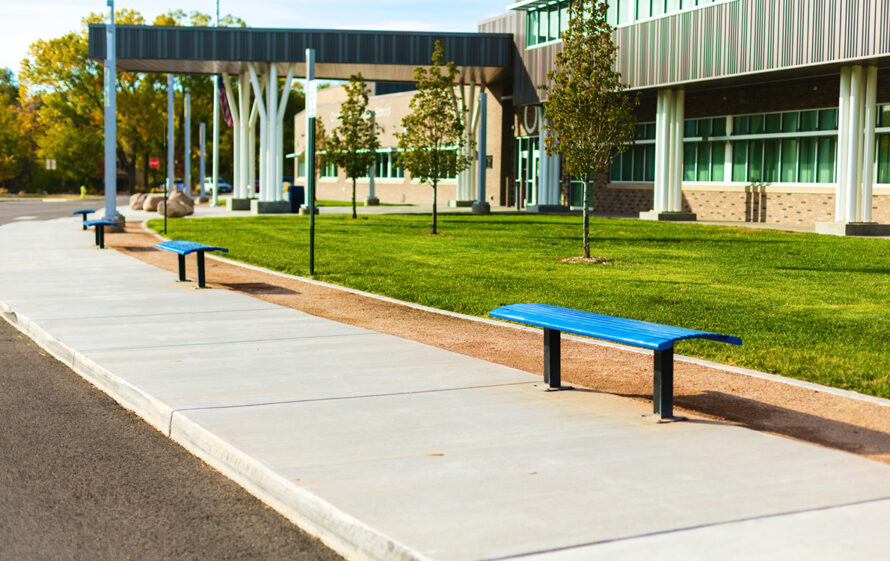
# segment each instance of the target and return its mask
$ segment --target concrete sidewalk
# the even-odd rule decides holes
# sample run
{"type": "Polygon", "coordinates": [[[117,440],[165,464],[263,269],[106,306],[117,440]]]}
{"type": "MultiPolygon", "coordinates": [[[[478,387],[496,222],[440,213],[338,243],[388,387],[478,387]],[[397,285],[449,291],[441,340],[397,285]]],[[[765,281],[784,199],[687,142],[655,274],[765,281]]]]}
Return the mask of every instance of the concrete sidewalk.
{"type": "Polygon", "coordinates": [[[543,392],[530,374],[409,341],[326,320],[224,290],[196,290],[193,283],[176,283],[175,275],[111,251],[94,249],[92,232],[81,232],[78,218],[0,226],[0,310],[7,319],[128,408],[346,556],[357,559],[414,559],[453,560],[522,558],[547,560],[636,559],[657,555],[659,559],[883,559],[890,555],[890,467],[847,454],[710,421],[658,424],[642,416],[650,407],[635,401],[589,391],[543,392]]]}

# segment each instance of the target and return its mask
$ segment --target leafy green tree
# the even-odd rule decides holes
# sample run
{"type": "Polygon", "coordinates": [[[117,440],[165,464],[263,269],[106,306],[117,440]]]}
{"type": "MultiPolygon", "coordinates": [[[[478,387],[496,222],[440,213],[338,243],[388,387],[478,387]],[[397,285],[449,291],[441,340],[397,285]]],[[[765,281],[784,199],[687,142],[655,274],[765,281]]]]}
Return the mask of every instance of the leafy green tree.
{"type": "Polygon", "coordinates": [[[568,29],[562,36],[563,50],[556,54],[554,69],[546,75],[552,85],[542,87],[549,95],[545,105],[545,114],[550,123],[546,131],[545,145],[548,155],[561,154],[567,171],[573,176],[584,180],[583,213],[583,244],[584,258],[590,259],[589,236],[589,209],[591,205],[591,190],[595,175],[605,173],[612,160],[632,143],[635,124],[634,109],[638,100],[627,95],[619,73],[613,70],[617,49],[612,39],[613,28],[607,21],[608,2],[602,0],[576,0],[571,4],[568,29]]]}
{"type": "Polygon", "coordinates": [[[471,164],[471,157],[464,154],[463,149],[468,141],[463,133],[465,126],[460,116],[466,112],[455,92],[458,71],[453,61],[445,64],[444,46],[436,40],[431,68],[415,67],[414,75],[417,91],[410,103],[411,112],[402,119],[403,133],[397,133],[399,151],[398,164],[409,172],[413,178],[430,185],[433,190],[432,235],[437,234],[437,188],[439,180],[455,176],[471,164]]]}
{"type": "Polygon", "coordinates": [[[376,154],[379,144],[373,120],[368,117],[369,92],[360,73],[350,77],[350,81],[345,85],[346,99],[341,105],[339,118],[340,123],[331,133],[326,145],[327,158],[330,162],[344,170],[346,175],[352,182],[352,217],[357,219],[356,206],[356,182],[357,178],[366,176],[370,167],[375,164],[376,154]]]}

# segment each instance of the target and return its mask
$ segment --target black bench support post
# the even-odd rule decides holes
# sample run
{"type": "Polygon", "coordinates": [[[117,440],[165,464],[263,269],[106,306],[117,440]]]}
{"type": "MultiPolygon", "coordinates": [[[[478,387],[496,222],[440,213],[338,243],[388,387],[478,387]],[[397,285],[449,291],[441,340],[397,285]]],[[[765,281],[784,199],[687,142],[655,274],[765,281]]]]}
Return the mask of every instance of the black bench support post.
{"type": "Polygon", "coordinates": [[[96,232],[96,242],[100,249],[104,249],[104,224],[98,224],[95,226],[96,232]]]}
{"type": "Polygon", "coordinates": [[[654,354],[653,404],[653,409],[655,414],[659,414],[664,420],[673,418],[673,347],[660,351],[656,350],[654,354]]]}
{"type": "Polygon", "coordinates": [[[198,283],[199,288],[205,288],[205,268],[204,251],[200,250],[196,252],[197,254],[197,261],[198,283]]]}
{"type": "Polygon", "coordinates": [[[186,276],[186,272],[185,255],[178,254],[178,267],[179,281],[184,283],[187,279],[186,276]]]}
{"type": "Polygon", "coordinates": [[[550,388],[557,389],[561,387],[561,374],[560,367],[561,351],[560,347],[561,333],[559,330],[544,328],[544,377],[545,383],[549,384],[550,388]]]}
{"type": "Polygon", "coordinates": [[[87,216],[86,214],[82,214],[82,228],[84,231],[88,229],[85,223],[87,220],[87,216]]]}

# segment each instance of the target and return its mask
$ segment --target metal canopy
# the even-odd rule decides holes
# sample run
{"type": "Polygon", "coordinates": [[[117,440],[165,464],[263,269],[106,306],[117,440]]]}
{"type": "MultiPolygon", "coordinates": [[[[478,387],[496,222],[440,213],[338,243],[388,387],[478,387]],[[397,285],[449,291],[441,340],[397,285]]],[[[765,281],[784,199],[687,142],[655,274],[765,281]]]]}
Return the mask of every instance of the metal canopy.
{"type": "MultiPolygon", "coordinates": [[[[492,84],[504,79],[512,65],[515,46],[511,34],[368,31],[344,30],[137,26],[117,25],[117,71],[187,74],[246,73],[249,62],[264,67],[275,64],[280,75],[286,73],[289,66],[295,64],[295,75],[305,75],[305,50],[312,47],[317,52],[316,75],[322,79],[344,80],[359,71],[369,81],[411,82],[415,67],[429,65],[436,39],[444,43],[446,60],[455,61],[463,81],[492,84]]],[[[105,24],[94,24],[89,26],[89,58],[102,62],[106,55],[105,24]]]]}

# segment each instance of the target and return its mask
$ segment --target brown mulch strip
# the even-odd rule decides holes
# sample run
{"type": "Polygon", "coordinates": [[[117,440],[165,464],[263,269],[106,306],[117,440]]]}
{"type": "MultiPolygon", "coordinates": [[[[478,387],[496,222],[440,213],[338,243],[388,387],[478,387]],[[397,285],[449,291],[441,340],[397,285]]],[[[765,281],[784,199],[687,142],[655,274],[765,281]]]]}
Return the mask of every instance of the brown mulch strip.
{"type": "MultiPolygon", "coordinates": [[[[677,360],[675,364],[675,407],[677,413],[721,420],[746,427],[853,453],[890,464],[890,407],[677,360]]],[[[333,288],[252,270],[236,265],[209,259],[207,263],[208,287],[233,290],[270,302],[336,321],[393,335],[540,375],[543,371],[543,344],[541,334],[424,311],[333,288]]],[[[562,345],[562,374],[564,382],[598,391],[651,402],[652,390],[652,355],[564,339],[562,345]]],[[[108,236],[107,245],[135,258],[175,273],[178,263],[174,255],[151,248],[160,240],[138,223],[128,223],[126,232],[108,236]]],[[[187,259],[188,278],[196,278],[195,259],[187,259]]]]}

